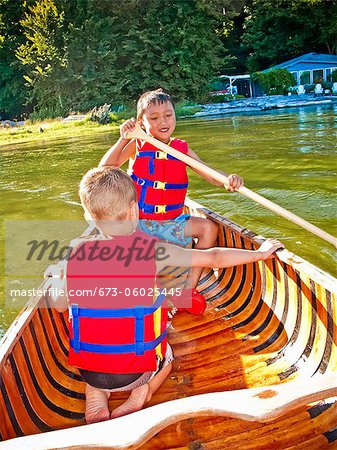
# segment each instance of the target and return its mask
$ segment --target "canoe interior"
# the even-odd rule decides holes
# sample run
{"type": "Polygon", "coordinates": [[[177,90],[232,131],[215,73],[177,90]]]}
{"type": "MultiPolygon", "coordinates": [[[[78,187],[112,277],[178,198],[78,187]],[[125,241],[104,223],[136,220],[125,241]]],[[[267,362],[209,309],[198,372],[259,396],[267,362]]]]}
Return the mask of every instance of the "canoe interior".
{"type": "MultiPolygon", "coordinates": [[[[204,270],[199,287],[208,301],[208,309],[204,317],[195,317],[181,311],[174,316],[170,331],[170,341],[175,353],[174,367],[170,376],[153,398],[149,406],[177,398],[206,393],[278,384],[301,378],[307,383],[314,374],[337,373],[337,329],[336,294],[330,289],[333,279],[318,270],[318,277],[311,275],[316,269],[301,260],[298,265],[274,259],[267,261],[218,271],[204,270]]],[[[42,299],[41,307],[30,312],[24,326],[18,332],[19,322],[13,324],[4,341],[8,347],[0,366],[0,440],[77,426],[84,423],[84,384],[76,369],[67,365],[68,342],[67,333],[67,316],[47,307],[49,299],[42,299]]],[[[313,449],[337,448],[337,403],[335,397],[293,411],[272,422],[265,424],[221,417],[191,418],[169,426],[143,445],[143,449],[270,449],[313,449]]],[[[256,244],[255,234],[209,211],[191,206],[192,214],[212,217],[219,225],[219,246],[253,249],[256,244]]],[[[110,407],[115,408],[125,397],[126,393],[119,393],[110,398],[110,407]]]]}

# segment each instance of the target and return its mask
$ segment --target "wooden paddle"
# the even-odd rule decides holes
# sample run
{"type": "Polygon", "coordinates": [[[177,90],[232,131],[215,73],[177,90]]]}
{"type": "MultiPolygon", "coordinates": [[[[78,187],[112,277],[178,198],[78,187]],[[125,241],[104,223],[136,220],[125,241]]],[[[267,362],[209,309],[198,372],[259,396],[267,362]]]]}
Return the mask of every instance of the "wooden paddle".
{"type": "Polygon", "coordinates": [[[282,384],[256,388],[211,393],[182,398],[156,405],[126,416],[99,423],[24,437],[17,438],[0,443],[0,450],[21,450],[32,449],[36,450],[69,449],[107,448],[112,449],[134,449],[138,448],[163,429],[172,424],[185,419],[206,416],[224,416],[248,421],[269,422],[295,409],[302,409],[312,402],[331,397],[337,394],[336,372],[300,379],[282,384]]]}
{"type": "MultiPolygon", "coordinates": [[[[168,145],[154,138],[146,133],[137,122],[134,130],[132,132],[128,132],[127,137],[130,138],[136,138],[144,140],[150,143],[159,149],[184,162],[190,167],[200,171],[209,176],[223,185],[228,187],[228,177],[203,163],[192,158],[174,149],[168,145]]],[[[291,212],[269,200],[245,187],[243,186],[236,190],[247,197],[279,215],[285,218],[307,230],[328,242],[337,248],[337,238],[291,212]]]]}

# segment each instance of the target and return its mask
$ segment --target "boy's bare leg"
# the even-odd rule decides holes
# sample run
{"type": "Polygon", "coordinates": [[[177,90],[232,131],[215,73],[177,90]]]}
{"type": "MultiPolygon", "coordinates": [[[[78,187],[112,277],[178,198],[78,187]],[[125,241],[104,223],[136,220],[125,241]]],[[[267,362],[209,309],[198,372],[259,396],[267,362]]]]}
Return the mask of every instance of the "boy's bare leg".
{"type": "Polygon", "coordinates": [[[86,402],[85,417],[86,423],[93,423],[108,420],[110,415],[108,407],[108,399],[111,393],[95,388],[88,384],[86,384],[86,402]]]}
{"type": "MultiPolygon", "coordinates": [[[[205,249],[210,248],[215,246],[217,239],[218,229],[218,225],[214,222],[208,219],[199,218],[195,217],[191,217],[188,221],[185,228],[185,236],[190,237],[197,238],[197,242],[193,248],[200,249],[205,249]]],[[[204,268],[197,267],[193,267],[191,270],[185,286],[186,289],[192,289],[196,288],[202,272],[204,268]]]]}
{"type": "Polygon", "coordinates": [[[146,384],[142,386],[136,388],[132,390],[130,396],[124,403],[113,410],[110,415],[110,418],[115,418],[123,416],[127,414],[141,410],[145,404],[151,400],[152,396],[165,380],[169,374],[172,368],[172,362],[165,367],[151,380],[146,384]]]}

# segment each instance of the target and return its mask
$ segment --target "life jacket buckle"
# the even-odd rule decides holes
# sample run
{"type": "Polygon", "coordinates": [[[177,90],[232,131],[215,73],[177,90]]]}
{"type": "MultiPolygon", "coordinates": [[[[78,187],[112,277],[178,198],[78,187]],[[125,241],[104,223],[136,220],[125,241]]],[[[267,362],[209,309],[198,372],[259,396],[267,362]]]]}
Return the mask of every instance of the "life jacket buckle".
{"type": "Polygon", "coordinates": [[[156,151],[155,154],[155,158],[158,159],[168,159],[168,157],[167,153],[166,153],[162,151],[156,151]]]}
{"type": "Polygon", "coordinates": [[[156,181],[154,181],[153,186],[154,189],[160,189],[165,190],[166,188],[166,182],[156,181]]]}
{"type": "Polygon", "coordinates": [[[137,178],[136,183],[138,184],[136,185],[144,186],[146,182],[146,180],[141,178],[137,178]]]}
{"type": "Polygon", "coordinates": [[[155,213],[158,214],[164,213],[168,212],[166,210],[167,205],[155,205],[154,210],[155,213]]]}

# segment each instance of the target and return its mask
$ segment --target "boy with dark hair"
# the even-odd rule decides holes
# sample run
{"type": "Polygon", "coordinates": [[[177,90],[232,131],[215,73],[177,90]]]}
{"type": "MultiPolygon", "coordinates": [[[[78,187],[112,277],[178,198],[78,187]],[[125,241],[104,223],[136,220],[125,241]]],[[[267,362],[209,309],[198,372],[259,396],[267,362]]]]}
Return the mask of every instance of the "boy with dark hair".
{"type": "MultiPolygon", "coordinates": [[[[145,141],[127,139],[127,132],[132,131],[135,125],[134,119],[130,119],[122,124],[120,128],[121,137],[108,151],[101,160],[100,166],[109,166],[120,167],[128,160],[132,161],[130,168],[130,174],[135,184],[137,191],[140,219],[140,226],[145,232],[170,242],[186,246],[194,237],[197,241],[194,248],[201,249],[213,247],[216,243],[218,228],[214,222],[208,219],[198,218],[183,214],[183,210],[188,184],[186,164],[163,152],[145,141]],[[171,226],[174,220],[175,226],[171,226]]],[[[142,94],[137,103],[137,121],[147,133],[182,153],[200,161],[196,153],[190,149],[185,141],[172,137],[176,124],[174,105],[170,95],[160,89],[142,94]]],[[[195,314],[202,314],[206,307],[205,298],[195,289],[203,269],[199,267],[192,270],[190,279],[186,287],[188,291],[187,295],[192,295],[192,307],[189,311],[195,314]]],[[[241,177],[233,174],[228,176],[228,190],[234,191],[244,184],[241,177]]],[[[218,186],[221,184],[197,170],[193,169],[208,181],[218,186]]]]}

